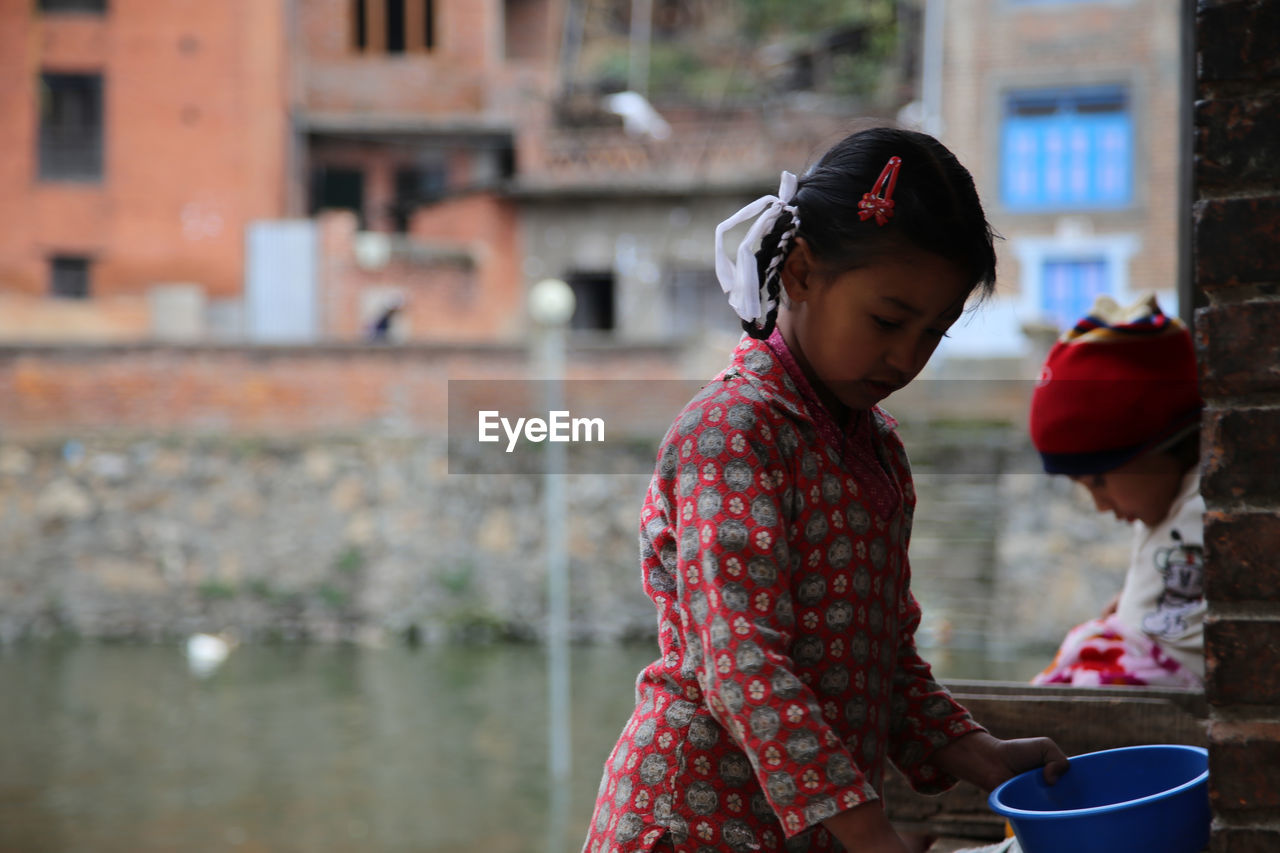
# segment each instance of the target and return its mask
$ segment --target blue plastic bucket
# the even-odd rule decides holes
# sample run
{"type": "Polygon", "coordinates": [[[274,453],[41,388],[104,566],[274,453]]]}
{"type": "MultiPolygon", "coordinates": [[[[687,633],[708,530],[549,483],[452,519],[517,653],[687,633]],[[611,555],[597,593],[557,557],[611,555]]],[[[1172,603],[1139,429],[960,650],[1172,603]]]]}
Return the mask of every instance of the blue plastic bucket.
{"type": "Polygon", "coordinates": [[[1181,745],[1155,745],[1120,748],[1071,757],[1069,771],[1053,786],[1044,782],[1041,768],[1021,774],[998,786],[989,797],[990,808],[1010,822],[1024,853],[1133,853],[1152,850],[1161,853],[1199,853],[1208,845],[1211,817],[1208,796],[1208,765],[1206,748],[1181,745]]]}

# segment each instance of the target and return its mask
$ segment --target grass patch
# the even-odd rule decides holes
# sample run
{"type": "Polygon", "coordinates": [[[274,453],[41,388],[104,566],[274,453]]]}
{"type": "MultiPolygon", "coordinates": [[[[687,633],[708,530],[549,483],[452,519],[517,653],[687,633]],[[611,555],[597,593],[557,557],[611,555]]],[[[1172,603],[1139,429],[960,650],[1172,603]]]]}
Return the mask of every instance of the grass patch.
{"type": "Polygon", "coordinates": [[[234,599],[238,593],[236,586],[230,582],[219,580],[209,580],[200,584],[198,588],[199,595],[207,601],[214,601],[234,599]]]}

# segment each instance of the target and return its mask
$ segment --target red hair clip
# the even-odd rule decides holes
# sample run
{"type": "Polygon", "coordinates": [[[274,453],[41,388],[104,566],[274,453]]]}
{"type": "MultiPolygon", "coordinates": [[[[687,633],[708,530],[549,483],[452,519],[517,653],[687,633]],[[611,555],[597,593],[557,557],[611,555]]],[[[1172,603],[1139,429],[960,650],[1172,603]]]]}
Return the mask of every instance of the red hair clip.
{"type": "Polygon", "coordinates": [[[884,226],[893,215],[894,203],[892,198],[901,164],[901,157],[891,156],[869,193],[865,193],[858,205],[860,218],[864,221],[874,216],[878,226],[884,226]]]}

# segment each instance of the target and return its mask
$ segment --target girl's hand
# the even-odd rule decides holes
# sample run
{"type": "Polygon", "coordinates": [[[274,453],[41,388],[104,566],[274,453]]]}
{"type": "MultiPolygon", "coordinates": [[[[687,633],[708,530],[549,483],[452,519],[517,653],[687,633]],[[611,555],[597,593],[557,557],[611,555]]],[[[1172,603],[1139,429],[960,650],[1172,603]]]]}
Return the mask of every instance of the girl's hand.
{"type": "Polygon", "coordinates": [[[986,732],[978,731],[963,736],[937,752],[933,761],[944,772],[973,783],[988,792],[1014,775],[1042,766],[1045,782],[1053,785],[1069,768],[1068,758],[1052,740],[1044,737],[1000,740],[986,732]]]}
{"type": "Polygon", "coordinates": [[[1048,784],[1053,785],[1069,768],[1068,758],[1053,741],[1043,737],[1006,740],[993,739],[997,753],[1007,769],[1007,775],[996,783],[996,785],[1015,775],[1039,767],[1043,767],[1043,777],[1048,784]]]}

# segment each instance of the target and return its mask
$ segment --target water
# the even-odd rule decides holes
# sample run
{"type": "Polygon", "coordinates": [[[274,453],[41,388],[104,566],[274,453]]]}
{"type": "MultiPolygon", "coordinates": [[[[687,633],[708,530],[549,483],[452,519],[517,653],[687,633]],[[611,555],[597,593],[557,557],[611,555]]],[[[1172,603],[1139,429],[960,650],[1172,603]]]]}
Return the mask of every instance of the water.
{"type": "MultiPolygon", "coordinates": [[[[584,835],[602,765],[631,708],[635,674],[654,654],[648,645],[573,648],[572,768],[558,827],[547,781],[547,706],[545,653],[533,646],[360,649],[345,647],[241,647],[208,679],[192,676],[178,646],[81,645],[0,647],[0,853],[148,853],[152,851],[308,851],[416,851],[420,853],[576,851],[584,835]]],[[[997,666],[964,656],[937,660],[941,675],[1021,677],[1036,670],[1029,662],[997,666]]]]}

